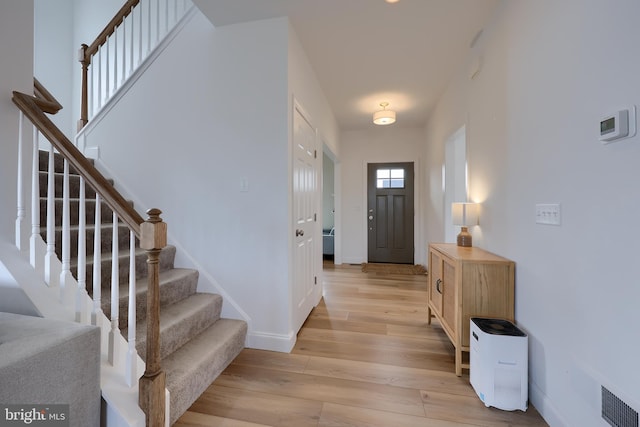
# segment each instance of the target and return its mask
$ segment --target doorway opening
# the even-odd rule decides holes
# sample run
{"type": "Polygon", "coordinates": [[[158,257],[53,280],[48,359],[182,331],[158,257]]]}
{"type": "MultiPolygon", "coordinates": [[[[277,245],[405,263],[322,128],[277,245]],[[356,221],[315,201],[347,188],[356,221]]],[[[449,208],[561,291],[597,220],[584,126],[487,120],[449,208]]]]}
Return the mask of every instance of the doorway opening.
{"type": "Polygon", "coordinates": [[[322,231],[323,239],[322,244],[323,262],[333,264],[335,260],[335,227],[336,223],[335,216],[336,209],[335,196],[335,164],[331,158],[325,153],[323,153],[322,198],[322,231]]]}

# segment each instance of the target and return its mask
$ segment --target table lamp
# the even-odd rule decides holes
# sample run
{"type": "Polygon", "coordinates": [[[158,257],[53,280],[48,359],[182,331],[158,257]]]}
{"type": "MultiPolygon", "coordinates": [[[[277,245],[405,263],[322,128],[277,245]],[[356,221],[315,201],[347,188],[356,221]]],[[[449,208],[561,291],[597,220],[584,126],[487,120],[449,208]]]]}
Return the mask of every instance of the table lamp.
{"type": "Polygon", "coordinates": [[[479,205],[475,203],[452,203],[452,213],[453,225],[461,226],[461,231],[457,238],[457,245],[464,247],[472,247],[472,237],[467,227],[471,226],[478,225],[478,217],[479,205]]]}

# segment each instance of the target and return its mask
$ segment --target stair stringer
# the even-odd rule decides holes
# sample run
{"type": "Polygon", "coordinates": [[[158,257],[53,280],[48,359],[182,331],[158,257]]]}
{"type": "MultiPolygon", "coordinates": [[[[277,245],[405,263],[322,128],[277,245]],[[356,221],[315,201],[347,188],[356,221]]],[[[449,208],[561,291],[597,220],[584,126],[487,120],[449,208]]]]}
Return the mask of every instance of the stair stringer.
{"type": "MultiPolygon", "coordinates": [[[[125,371],[128,343],[122,335],[118,334],[117,340],[116,367],[112,366],[108,361],[107,353],[110,327],[110,320],[102,313],[97,322],[101,332],[101,346],[100,383],[103,402],[103,418],[107,427],[145,427],[145,415],[138,405],[138,380],[144,372],[146,364],[136,353],[136,379],[132,387],[128,386],[125,379],[125,371]]],[[[0,249],[0,253],[6,267],[42,317],[74,322],[76,315],[76,296],[77,282],[73,277],[63,295],[60,287],[49,287],[28,261],[29,255],[28,251],[19,252],[15,246],[11,249],[5,248],[0,249]]],[[[83,299],[82,324],[90,324],[93,301],[85,292],[83,299]]],[[[165,419],[169,421],[169,391],[165,389],[166,411],[165,419]]],[[[61,271],[62,263],[55,257],[52,261],[56,270],[61,271]]]]}

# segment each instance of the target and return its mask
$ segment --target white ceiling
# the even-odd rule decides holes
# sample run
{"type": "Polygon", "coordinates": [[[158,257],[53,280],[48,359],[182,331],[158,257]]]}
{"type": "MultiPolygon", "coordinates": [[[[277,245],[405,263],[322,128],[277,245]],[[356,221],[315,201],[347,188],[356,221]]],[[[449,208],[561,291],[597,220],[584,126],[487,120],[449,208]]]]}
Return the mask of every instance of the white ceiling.
{"type": "Polygon", "coordinates": [[[397,111],[398,118],[395,126],[422,126],[448,83],[450,77],[463,63],[469,51],[471,42],[487,21],[499,0],[401,0],[393,5],[381,0],[198,0],[198,5],[216,27],[260,19],[288,16],[304,48],[341,129],[359,129],[373,126],[372,115],[382,101],[390,102],[389,108],[397,111]]]}

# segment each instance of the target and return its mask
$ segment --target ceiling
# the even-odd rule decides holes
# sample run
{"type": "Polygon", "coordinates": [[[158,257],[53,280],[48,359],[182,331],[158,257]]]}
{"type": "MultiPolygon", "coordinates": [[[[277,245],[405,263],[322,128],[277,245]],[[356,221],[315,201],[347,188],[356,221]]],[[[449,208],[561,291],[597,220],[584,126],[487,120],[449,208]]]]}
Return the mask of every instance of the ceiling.
{"type": "Polygon", "coordinates": [[[372,127],[372,113],[380,108],[380,102],[389,102],[389,108],[397,112],[396,126],[422,126],[449,82],[450,77],[464,62],[473,40],[491,15],[500,0],[400,0],[393,5],[381,0],[199,0],[198,5],[216,27],[260,19],[288,16],[304,48],[341,129],[345,130],[372,127]]]}

